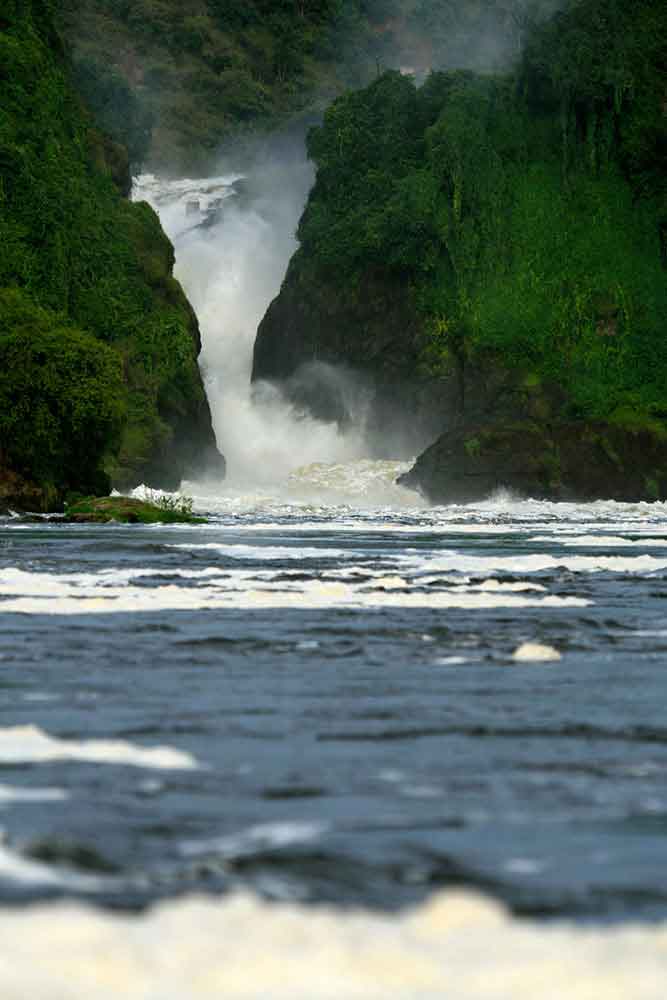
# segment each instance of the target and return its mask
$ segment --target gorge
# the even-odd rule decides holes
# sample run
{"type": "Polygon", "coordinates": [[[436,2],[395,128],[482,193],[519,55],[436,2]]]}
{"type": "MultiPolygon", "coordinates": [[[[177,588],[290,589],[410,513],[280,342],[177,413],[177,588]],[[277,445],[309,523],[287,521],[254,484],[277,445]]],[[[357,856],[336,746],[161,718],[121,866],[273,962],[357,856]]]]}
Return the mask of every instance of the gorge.
{"type": "Polygon", "coordinates": [[[657,1000],[667,977],[667,729],[664,725],[667,579],[665,266],[666,18],[663,4],[606,0],[173,0],[4,0],[0,10],[0,993],[2,1000],[221,999],[507,1000],[657,1000]]]}
{"type": "MultiPolygon", "coordinates": [[[[418,87],[407,69],[379,71],[369,87],[338,96],[307,138],[317,177],[299,222],[312,176],[301,151],[308,124],[304,119],[266,143],[250,200],[226,203],[223,241],[183,239],[179,266],[202,323],[217,323],[202,356],[209,393],[221,399],[215,385],[237,385],[215,418],[217,435],[246,479],[268,472],[261,455],[283,448],[282,469],[329,457],[421,458],[404,481],[434,501],[478,499],[503,486],[534,497],[658,499],[666,492],[664,428],[665,207],[664,20],[648,0],[626,11],[606,0],[589,0],[559,9],[542,3],[521,24],[521,47],[515,47],[519,6],[508,21],[478,22],[458,62],[485,69],[434,72],[418,87]],[[248,385],[249,354],[257,325],[252,393],[248,385]],[[289,438],[301,434],[291,459],[289,438]]],[[[122,202],[130,187],[123,148],[95,128],[72,92],[65,57],[46,10],[18,4],[3,33],[4,78],[12,81],[3,121],[3,269],[6,369],[2,430],[3,504],[50,509],[71,492],[104,492],[108,484],[170,487],[204,469],[219,479],[224,474],[195,362],[201,343],[196,319],[172,278],[173,254],[147,208],[122,202]],[[25,394],[35,376],[28,360],[20,331],[42,329],[39,351],[68,338],[75,358],[90,333],[97,339],[96,375],[86,384],[87,410],[57,363],[41,381],[39,406],[25,394]],[[38,66],[45,82],[38,92],[28,82],[38,66]]],[[[138,123],[158,115],[143,156],[165,156],[166,112],[143,77],[102,87],[104,50],[82,26],[100,15],[91,0],[80,23],[58,14],[73,45],[74,75],[114,133],[140,155],[138,123]]],[[[382,35],[388,59],[425,65],[415,9],[382,35]]],[[[250,135],[218,158],[236,175],[255,159],[262,144],[250,135]]],[[[121,4],[110,16],[107,33],[141,31],[121,4]]],[[[307,86],[320,87],[332,57],[303,39],[318,54],[307,86]]],[[[164,38],[143,44],[148,66],[180,22],[164,22],[164,38]]],[[[343,32],[343,22],[313,11],[313,31],[343,32]]],[[[226,22],[244,46],[256,14],[226,22]]],[[[430,62],[454,57],[440,42],[429,49],[430,62]]],[[[202,15],[199,25],[213,47],[218,36],[202,15]]],[[[210,59],[195,46],[188,59],[210,59]]],[[[168,145],[180,144],[174,121],[168,145]]],[[[360,73],[363,59],[344,59],[360,73]]],[[[297,59],[290,73],[306,72],[297,59]]]]}

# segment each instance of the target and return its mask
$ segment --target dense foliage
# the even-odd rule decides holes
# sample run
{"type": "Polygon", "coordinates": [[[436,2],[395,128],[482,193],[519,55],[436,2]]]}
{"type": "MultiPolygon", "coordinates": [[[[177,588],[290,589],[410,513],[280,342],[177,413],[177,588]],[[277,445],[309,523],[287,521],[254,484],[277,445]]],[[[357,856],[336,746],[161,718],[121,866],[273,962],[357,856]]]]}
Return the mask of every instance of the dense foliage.
{"type": "Polygon", "coordinates": [[[274,124],[282,117],[321,107],[346,86],[363,86],[383,68],[411,67],[418,75],[442,66],[496,68],[516,57],[528,28],[556,7],[557,0],[258,0],[193,0],[188,4],[167,0],[65,0],[60,6],[60,24],[73,49],[77,83],[103,128],[129,148],[133,163],[148,159],[175,168],[198,165],[230,135],[274,124]]]}
{"type": "Polygon", "coordinates": [[[134,206],[121,198],[113,177],[124,177],[122,152],[94,129],[73,90],[52,24],[48,4],[38,0],[3,7],[0,28],[0,292],[0,348],[3,376],[0,410],[0,452],[22,463],[22,472],[49,488],[89,476],[104,457],[109,472],[131,478],[169,439],[173,417],[199,407],[204,397],[197,367],[198,335],[189,307],[171,273],[173,253],[154,213],[146,205],[134,206]],[[117,431],[123,412],[127,415],[121,439],[117,431]]]}
{"type": "Polygon", "coordinates": [[[123,415],[123,392],[121,362],[117,354],[90,336],[68,325],[63,318],[38,307],[19,289],[0,290],[0,429],[4,462],[33,480],[38,479],[44,491],[47,504],[56,499],[72,484],[96,492],[109,492],[109,480],[99,463],[106,450],[118,444],[123,415]]]}
{"type": "Polygon", "coordinates": [[[318,167],[317,182],[300,227],[302,257],[352,287],[381,267],[389,280],[409,284],[426,333],[422,362],[437,373],[490,353],[537,382],[557,383],[568,395],[570,415],[629,419],[628,412],[667,415],[667,118],[666,113],[667,11],[650,0],[625,5],[615,0],[571,0],[547,25],[532,24],[521,63],[512,76],[482,76],[467,72],[433,74],[420,89],[399,73],[386,73],[363,92],[345,94],[327,111],[323,126],[312,131],[308,148],[318,167]]]}

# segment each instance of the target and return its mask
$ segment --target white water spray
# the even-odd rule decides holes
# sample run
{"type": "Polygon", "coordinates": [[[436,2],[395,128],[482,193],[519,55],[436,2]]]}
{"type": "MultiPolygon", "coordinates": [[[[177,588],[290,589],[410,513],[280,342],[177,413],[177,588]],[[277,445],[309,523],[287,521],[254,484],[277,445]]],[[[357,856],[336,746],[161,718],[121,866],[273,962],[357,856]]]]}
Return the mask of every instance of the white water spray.
{"type": "Polygon", "coordinates": [[[296,248],[295,231],[312,182],[312,168],[302,152],[254,168],[246,179],[232,173],[201,180],[164,181],[147,174],[135,179],[134,200],[146,200],[155,208],[176,249],[176,277],[181,281],[199,318],[203,345],[201,363],[219,448],[227,459],[229,488],[279,487],[294,479],[295,470],[316,463],[343,463],[362,459],[366,452],[361,428],[341,430],[333,423],[324,423],[296,411],[275,386],[261,383],[251,386],[252,355],[257,328],[270,302],[277,295],[291,256],[296,248]]]}

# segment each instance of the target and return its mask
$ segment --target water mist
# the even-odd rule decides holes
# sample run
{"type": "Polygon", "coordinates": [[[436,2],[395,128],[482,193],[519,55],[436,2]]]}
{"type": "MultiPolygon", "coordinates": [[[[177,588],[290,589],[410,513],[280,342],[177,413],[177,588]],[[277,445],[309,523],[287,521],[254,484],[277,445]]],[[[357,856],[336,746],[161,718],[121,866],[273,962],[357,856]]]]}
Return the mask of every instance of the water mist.
{"type": "Polygon", "coordinates": [[[283,484],[294,470],[315,462],[342,463],[361,458],[366,453],[360,427],[339,428],[337,424],[320,422],[295,409],[274,385],[251,384],[252,354],[258,326],[271,300],[278,294],[288,263],[297,245],[294,235],[314,177],[301,142],[286,150],[284,142],[242,173],[225,172],[203,180],[162,181],[148,174],[135,179],[134,198],[151,202],[176,249],[176,277],[181,281],[198,316],[202,335],[201,365],[219,447],[227,459],[229,486],[243,488],[283,484]]]}

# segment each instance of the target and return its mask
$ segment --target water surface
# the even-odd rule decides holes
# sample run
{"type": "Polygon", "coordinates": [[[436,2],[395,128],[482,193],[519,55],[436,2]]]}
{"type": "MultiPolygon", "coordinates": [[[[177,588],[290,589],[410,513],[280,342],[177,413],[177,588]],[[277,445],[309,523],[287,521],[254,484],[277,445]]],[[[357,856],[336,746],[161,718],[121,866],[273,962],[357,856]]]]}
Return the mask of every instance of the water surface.
{"type": "Polygon", "coordinates": [[[12,518],[0,522],[0,797],[0,899],[9,904],[73,895],[116,908],[133,908],[196,890],[216,894],[243,887],[274,899],[396,909],[426,898],[439,887],[469,886],[501,899],[519,914],[601,920],[667,916],[667,761],[666,684],[667,509],[663,504],[549,504],[499,497],[479,506],[430,508],[389,486],[378,503],[376,466],[363,463],[345,471],[345,489],[356,474],[361,488],[343,504],[334,484],[318,503],[308,495],[312,469],[280,497],[201,494],[196,503],[212,512],[210,524],[193,527],[31,524],[12,518]]]}

